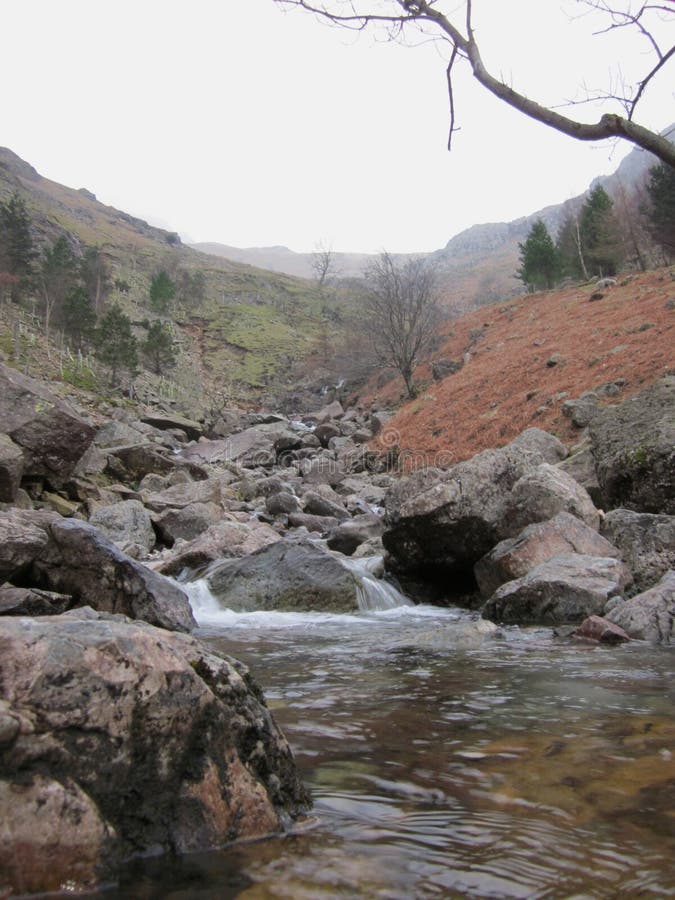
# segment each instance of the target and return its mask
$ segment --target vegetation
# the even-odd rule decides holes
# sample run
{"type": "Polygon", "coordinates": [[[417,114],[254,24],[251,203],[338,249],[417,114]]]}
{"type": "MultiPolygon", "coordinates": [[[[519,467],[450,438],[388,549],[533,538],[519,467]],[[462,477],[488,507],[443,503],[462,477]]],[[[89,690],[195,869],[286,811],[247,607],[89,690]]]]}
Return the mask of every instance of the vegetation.
{"type": "Polygon", "coordinates": [[[30,220],[25,203],[18,193],[14,192],[6,203],[0,203],[0,271],[12,277],[6,281],[11,287],[12,300],[17,300],[30,283],[36,253],[31,232],[30,220]]]}
{"type": "Polygon", "coordinates": [[[173,339],[169,328],[167,324],[157,320],[150,325],[147,337],[142,346],[142,353],[149,362],[153,371],[158,375],[162,375],[167,369],[175,365],[176,358],[173,346],[173,339]]]}
{"type": "Polygon", "coordinates": [[[150,303],[153,310],[160,314],[168,314],[172,302],[176,295],[176,285],[165,270],[160,270],[152,279],[150,287],[150,303]]]}
{"type": "Polygon", "coordinates": [[[559,276],[561,267],[559,252],[543,221],[539,218],[532,227],[525,242],[519,245],[521,267],[515,275],[531,290],[553,288],[559,276]]]}
{"type": "Polygon", "coordinates": [[[646,187],[649,200],[647,210],[647,214],[649,222],[648,228],[653,238],[663,249],[671,260],[675,255],[675,169],[662,165],[652,167],[646,187]]]}
{"type": "Polygon", "coordinates": [[[136,371],[138,363],[137,342],[132,332],[130,319],[122,311],[116,303],[102,318],[96,333],[96,355],[111,371],[111,385],[117,385],[120,372],[125,370],[133,375],[136,371]]]}
{"type": "Polygon", "coordinates": [[[413,374],[420,357],[431,348],[440,318],[440,313],[436,301],[436,273],[432,265],[419,258],[399,262],[388,253],[383,253],[371,266],[365,278],[369,289],[365,304],[374,348],[380,365],[395,367],[403,377],[409,399],[418,396],[413,374]]]}

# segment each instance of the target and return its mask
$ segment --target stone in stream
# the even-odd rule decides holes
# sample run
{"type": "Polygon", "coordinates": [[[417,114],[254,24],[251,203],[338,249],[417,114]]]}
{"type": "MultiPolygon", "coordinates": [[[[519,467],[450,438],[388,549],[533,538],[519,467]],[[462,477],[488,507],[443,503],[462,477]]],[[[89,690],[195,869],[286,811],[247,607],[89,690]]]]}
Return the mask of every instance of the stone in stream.
{"type": "Polygon", "coordinates": [[[589,616],[602,614],[608,601],[622,592],[627,580],[627,574],[621,562],[613,558],[595,557],[569,553],[557,556],[537,566],[521,578],[507,583],[498,588],[482,609],[482,616],[497,623],[528,625],[536,624],[549,625],[581,622],[589,616]]]}
{"type": "Polygon", "coordinates": [[[662,644],[675,644],[675,570],[669,570],[654,587],[613,607],[607,614],[608,619],[625,630],[630,637],[662,644]]]}
{"type": "Polygon", "coordinates": [[[606,618],[597,615],[593,615],[584,620],[581,624],[571,635],[575,638],[596,641],[600,643],[613,645],[626,642],[630,640],[628,634],[620,627],[606,618]]]}
{"type": "Polygon", "coordinates": [[[194,638],[84,608],[60,616],[38,619],[16,618],[0,620],[0,654],[3,675],[0,687],[0,822],[0,869],[3,886],[18,894],[91,888],[114,877],[117,864],[135,856],[161,853],[181,853],[217,849],[234,840],[258,838],[279,832],[309,805],[309,797],[299,781],[289,747],[266,707],[260,689],[240,662],[215,655],[194,638]]]}
{"type": "Polygon", "coordinates": [[[330,553],[307,540],[284,540],[276,543],[240,560],[227,560],[214,566],[207,576],[209,588],[223,606],[239,611],[260,610],[350,612],[358,608],[355,577],[330,553]]]}

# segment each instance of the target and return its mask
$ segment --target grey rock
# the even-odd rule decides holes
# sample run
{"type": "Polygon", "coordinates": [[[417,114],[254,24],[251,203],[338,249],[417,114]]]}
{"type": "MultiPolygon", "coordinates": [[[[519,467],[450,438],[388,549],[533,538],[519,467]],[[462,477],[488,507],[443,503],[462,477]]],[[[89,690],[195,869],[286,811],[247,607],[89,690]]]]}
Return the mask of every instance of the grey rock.
{"type": "Polygon", "coordinates": [[[187,571],[195,573],[203,571],[210,563],[227,558],[242,558],[279,541],[279,534],[267,524],[254,520],[245,523],[227,520],[222,520],[209,528],[195,539],[187,543],[182,542],[174,547],[171,553],[160,561],[156,570],[166,575],[177,576],[187,571]]]}
{"type": "Polygon", "coordinates": [[[39,511],[11,509],[5,512],[0,512],[0,584],[21,575],[46,548],[49,540],[48,529],[50,523],[59,518],[57,514],[39,511]]]}
{"type": "Polygon", "coordinates": [[[179,509],[168,509],[154,518],[154,524],[163,542],[171,546],[178,540],[192,541],[220,520],[223,514],[222,508],[218,504],[211,502],[195,502],[179,509]]]}
{"type": "Polygon", "coordinates": [[[19,489],[24,466],[22,450],[6,435],[0,432],[0,503],[14,503],[19,489]]]}
{"type": "Polygon", "coordinates": [[[600,533],[619,549],[622,558],[632,575],[634,583],[633,593],[638,593],[650,588],[670,569],[675,569],[675,516],[641,513],[619,508],[607,513],[600,525],[600,533]]]}
{"type": "Polygon", "coordinates": [[[552,625],[581,622],[589,616],[602,614],[608,601],[622,592],[627,580],[626,573],[621,562],[612,558],[594,557],[577,554],[562,554],[543,563],[531,570],[522,578],[501,585],[484,606],[481,612],[485,618],[498,623],[528,625],[552,625]]]}
{"type": "Polygon", "coordinates": [[[621,554],[615,546],[574,515],[564,511],[547,521],[529,525],[516,537],[507,539],[501,542],[475,564],[474,573],[482,596],[488,598],[504,583],[521,578],[538,565],[560,554],[576,553],[589,556],[619,558],[621,554]]]}
{"type": "Polygon", "coordinates": [[[150,514],[139,500],[130,499],[108,506],[100,508],[92,514],[89,521],[120,548],[128,544],[137,544],[147,552],[151,551],[155,547],[156,539],[150,514]]]}
{"type": "Polygon", "coordinates": [[[0,615],[13,615],[34,616],[57,615],[65,611],[72,604],[72,598],[68,595],[32,588],[14,587],[4,584],[0,589],[0,615]]]}
{"type": "Polygon", "coordinates": [[[545,463],[526,473],[516,482],[506,503],[500,529],[503,536],[514,536],[529,524],[546,521],[563,511],[568,512],[585,522],[588,526],[597,530],[599,526],[600,516],[587,491],[569,475],[558,467],[545,463]]]}
{"type": "Polygon", "coordinates": [[[284,490],[267,495],[265,502],[265,506],[270,515],[286,515],[300,510],[300,503],[297,497],[291,492],[284,490]]]}
{"type": "Polygon", "coordinates": [[[357,609],[355,577],[329,553],[309,541],[280,541],[241,560],[226,561],[215,566],[208,576],[209,587],[224,606],[237,610],[276,610],[349,612],[357,609]]]}
{"type": "Polygon", "coordinates": [[[338,496],[334,494],[335,500],[325,496],[316,491],[307,491],[302,498],[303,507],[306,512],[312,515],[332,517],[339,520],[345,520],[350,518],[350,514],[340,502],[338,496]]]}
{"type": "Polygon", "coordinates": [[[630,637],[662,644],[675,644],[675,570],[668,570],[658,583],[648,590],[613,607],[607,614],[608,619],[625,630],[630,637]]]}
{"type": "Polygon", "coordinates": [[[330,531],[327,540],[327,546],[332,550],[351,556],[362,544],[375,539],[380,539],[384,530],[384,522],[382,517],[371,514],[363,514],[344,521],[338,526],[330,531]]]}

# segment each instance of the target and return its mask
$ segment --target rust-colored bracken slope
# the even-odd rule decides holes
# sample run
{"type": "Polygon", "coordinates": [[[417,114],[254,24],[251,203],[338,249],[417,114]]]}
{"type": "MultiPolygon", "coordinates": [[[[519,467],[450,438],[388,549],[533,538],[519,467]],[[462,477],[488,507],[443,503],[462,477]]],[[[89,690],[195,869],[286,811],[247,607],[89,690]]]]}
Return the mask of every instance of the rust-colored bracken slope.
{"type": "MultiPolygon", "coordinates": [[[[412,454],[416,465],[460,461],[485,448],[505,445],[525,428],[535,426],[551,431],[570,445],[579,433],[560,410],[566,399],[575,398],[587,390],[618,379],[626,380],[620,397],[627,397],[668,373],[675,373],[675,269],[662,269],[619,280],[619,284],[600,290],[602,298],[591,299],[599,290],[594,284],[529,295],[471,312],[448,326],[444,345],[433,358],[461,360],[469,353],[462,370],[434,383],[428,364],[417,371],[418,382],[424,386],[416,400],[403,404],[373,446],[381,448],[398,441],[402,450],[412,454]]],[[[401,383],[398,377],[379,390],[372,385],[360,398],[376,406],[394,406],[401,401],[401,383]]]]}

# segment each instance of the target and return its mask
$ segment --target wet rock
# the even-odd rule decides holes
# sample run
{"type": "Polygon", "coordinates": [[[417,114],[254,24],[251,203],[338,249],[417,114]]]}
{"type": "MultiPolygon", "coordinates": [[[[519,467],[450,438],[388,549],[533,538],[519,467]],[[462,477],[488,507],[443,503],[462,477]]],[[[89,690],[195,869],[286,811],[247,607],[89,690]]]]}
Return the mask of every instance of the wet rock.
{"type": "Polygon", "coordinates": [[[638,593],[650,588],[670,569],[675,569],[675,516],[641,513],[624,509],[615,509],[606,514],[601,524],[600,533],[619,549],[622,558],[632,575],[634,583],[633,592],[638,593]]]}
{"type": "Polygon", "coordinates": [[[675,570],[669,570],[656,585],[644,592],[613,607],[607,614],[608,619],[625,630],[630,637],[661,644],[675,644],[675,570]]]}
{"type": "Polygon", "coordinates": [[[24,466],[23,475],[46,478],[52,487],[59,488],[71,476],[78,461],[93,441],[95,433],[94,427],[74,412],[72,408],[57,397],[42,384],[0,363],[0,421],[2,430],[22,452],[24,466]]]}
{"type": "Polygon", "coordinates": [[[112,877],[116,863],[141,854],[180,853],[218,848],[234,840],[257,838],[283,830],[285,818],[295,816],[308,805],[308,797],[298,779],[288,745],[265,706],[260,690],[241,663],[216,656],[194,639],[123,619],[80,610],[56,618],[0,620],[0,657],[3,661],[4,720],[15,722],[13,739],[4,746],[0,796],[0,819],[4,822],[0,849],[0,870],[14,893],[60,890],[67,883],[74,892],[112,877]]]}
{"type": "Polygon", "coordinates": [[[620,551],[595,530],[570,513],[562,511],[548,521],[533,524],[526,527],[517,537],[504,540],[475,564],[474,571],[482,596],[488,598],[503,584],[522,577],[538,565],[560,554],[575,553],[590,556],[620,558],[620,551]]]}
{"type": "Polygon", "coordinates": [[[191,631],[196,625],[186,596],[183,591],[171,582],[135,561],[121,551],[91,524],[71,519],[57,519],[49,524],[48,543],[33,560],[26,578],[32,586],[71,595],[77,604],[87,604],[101,611],[123,614],[170,630],[191,631]]]}
{"type": "Polygon", "coordinates": [[[356,583],[353,575],[344,568],[334,556],[309,541],[280,541],[241,560],[226,561],[215,566],[208,576],[209,587],[224,606],[238,610],[269,610],[347,612],[357,609],[356,583]]]}
{"type": "Polygon", "coordinates": [[[593,454],[605,509],[622,507],[642,512],[675,514],[675,376],[667,376],[649,388],[620,404],[604,407],[593,420],[590,427],[593,454]]]}
{"type": "Polygon", "coordinates": [[[630,640],[628,634],[620,627],[607,619],[597,615],[593,615],[583,621],[579,627],[572,632],[572,636],[576,638],[596,641],[600,643],[613,645],[626,642],[630,640]]]}
{"type": "Polygon", "coordinates": [[[551,625],[581,622],[589,616],[602,614],[609,599],[622,592],[626,582],[626,574],[621,562],[615,559],[572,554],[563,554],[546,561],[533,569],[521,578],[502,585],[485,604],[482,610],[483,617],[499,623],[528,625],[532,624],[551,625]]]}
{"type": "Polygon", "coordinates": [[[144,549],[146,553],[154,548],[156,539],[150,514],[139,500],[129,499],[109,506],[101,507],[92,514],[89,521],[120,548],[130,544],[137,544],[144,549]]]}
{"type": "Polygon", "coordinates": [[[545,462],[557,462],[566,455],[566,450],[557,438],[537,429],[528,429],[510,444],[498,450],[486,450],[446,471],[431,469],[421,470],[395,484],[386,495],[386,526],[382,541],[389,554],[392,565],[397,571],[435,577],[461,572],[472,572],[473,565],[503,538],[503,522],[511,490],[525,473],[545,462]]]}
{"type": "Polygon", "coordinates": [[[549,520],[560,512],[568,512],[580,519],[596,531],[599,527],[600,515],[586,490],[568,474],[557,467],[544,463],[523,475],[515,484],[505,505],[501,531],[504,536],[513,536],[530,524],[549,520]]]}

